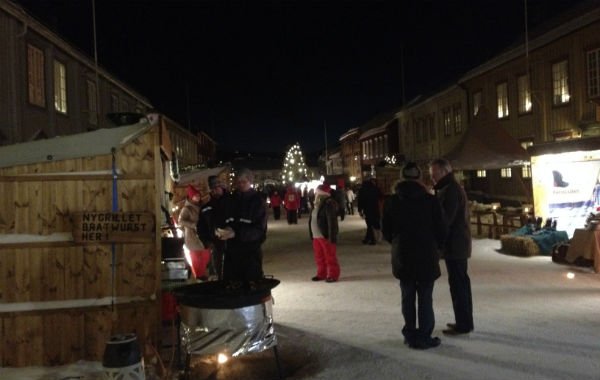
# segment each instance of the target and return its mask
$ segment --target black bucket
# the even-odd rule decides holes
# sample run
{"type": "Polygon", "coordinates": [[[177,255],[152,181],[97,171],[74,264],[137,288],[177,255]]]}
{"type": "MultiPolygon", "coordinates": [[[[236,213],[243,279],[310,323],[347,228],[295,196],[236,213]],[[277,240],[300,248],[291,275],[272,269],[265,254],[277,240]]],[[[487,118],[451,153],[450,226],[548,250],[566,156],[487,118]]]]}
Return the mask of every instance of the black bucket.
{"type": "Polygon", "coordinates": [[[124,378],[125,379],[145,379],[144,373],[142,356],[136,334],[131,333],[129,334],[120,334],[112,336],[106,343],[103,359],[103,366],[105,369],[105,378],[110,379],[124,378]]]}

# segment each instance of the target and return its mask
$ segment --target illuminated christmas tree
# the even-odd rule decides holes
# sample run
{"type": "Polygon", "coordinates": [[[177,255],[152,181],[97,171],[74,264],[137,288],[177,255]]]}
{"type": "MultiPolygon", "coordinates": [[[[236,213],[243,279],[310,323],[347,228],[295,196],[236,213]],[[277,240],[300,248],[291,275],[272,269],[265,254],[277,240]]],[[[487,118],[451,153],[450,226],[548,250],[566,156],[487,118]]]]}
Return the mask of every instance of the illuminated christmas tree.
{"type": "Polygon", "coordinates": [[[302,182],[306,180],[307,168],[298,142],[292,146],[288,150],[285,157],[281,174],[281,178],[282,182],[287,183],[291,183],[302,182]]]}

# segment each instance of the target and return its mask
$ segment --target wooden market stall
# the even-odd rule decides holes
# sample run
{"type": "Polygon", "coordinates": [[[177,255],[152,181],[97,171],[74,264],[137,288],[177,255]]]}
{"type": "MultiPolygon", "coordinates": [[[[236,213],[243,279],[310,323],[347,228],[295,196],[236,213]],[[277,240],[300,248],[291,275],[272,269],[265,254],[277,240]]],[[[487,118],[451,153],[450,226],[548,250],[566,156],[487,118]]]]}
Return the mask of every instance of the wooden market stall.
{"type": "Polygon", "coordinates": [[[157,345],[160,322],[160,230],[163,218],[160,205],[165,203],[165,189],[169,190],[169,167],[166,161],[170,151],[167,131],[157,123],[143,119],[138,124],[56,138],[0,147],[0,287],[0,366],[56,365],[81,360],[101,360],[107,339],[117,333],[136,333],[141,344],[157,345]]]}

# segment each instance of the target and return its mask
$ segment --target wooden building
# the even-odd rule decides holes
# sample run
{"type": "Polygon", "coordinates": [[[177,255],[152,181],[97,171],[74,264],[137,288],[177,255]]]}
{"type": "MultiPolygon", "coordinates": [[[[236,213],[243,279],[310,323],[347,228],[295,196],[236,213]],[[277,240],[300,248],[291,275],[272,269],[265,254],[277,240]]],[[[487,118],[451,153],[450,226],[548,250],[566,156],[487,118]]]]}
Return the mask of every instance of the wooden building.
{"type": "Polygon", "coordinates": [[[343,173],[349,178],[354,178],[355,181],[360,181],[362,178],[361,168],[362,162],[361,145],[359,141],[360,133],[359,128],[352,128],[345,133],[339,138],[342,160],[342,167],[343,173]]]}
{"type": "Polygon", "coordinates": [[[0,147],[0,319],[0,366],[56,365],[81,360],[101,360],[107,339],[113,334],[135,332],[142,344],[158,345],[158,331],[160,324],[160,233],[164,220],[161,206],[169,207],[165,191],[172,191],[168,160],[170,152],[167,130],[159,125],[147,122],[138,124],[0,147]],[[89,222],[102,219],[103,223],[89,222]]]}
{"type": "Polygon", "coordinates": [[[0,0],[0,106],[0,146],[57,136],[69,135],[112,126],[112,122],[104,116],[109,113],[128,112],[144,114],[153,107],[147,99],[103,69],[96,66],[94,61],[25,12],[23,8],[8,0],[0,0]]]}

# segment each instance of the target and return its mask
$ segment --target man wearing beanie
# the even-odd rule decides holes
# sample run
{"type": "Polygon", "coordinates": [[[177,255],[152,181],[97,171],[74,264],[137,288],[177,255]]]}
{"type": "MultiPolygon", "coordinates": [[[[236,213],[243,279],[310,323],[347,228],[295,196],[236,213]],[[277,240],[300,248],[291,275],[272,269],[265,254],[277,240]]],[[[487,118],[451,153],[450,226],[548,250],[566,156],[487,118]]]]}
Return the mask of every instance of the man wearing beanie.
{"type": "Polygon", "coordinates": [[[336,247],[338,231],[337,212],[337,205],[330,195],[331,190],[328,184],[322,184],[317,187],[315,194],[314,208],[310,211],[309,220],[309,234],[312,240],[313,246],[314,256],[317,268],[317,272],[316,276],[312,277],[312,281],[319,281],[324,280],[329,283],[338,281],[340,274],[340,269],[336,253],[336,247]]]}
{"type": "Polygon", "coordinates": [[[191,185],[187,186],[187,198],[178,218],[178,224],[184,229],[184,244],[187,249],[191,263],[192,271],[195,278],[205,280],[206,278],[205,273],[206,267],[210,259],[210,254],[199,238],[197,231],[197,225],[200,213],[200,204],[201,196],[198,190],[191,185]]]}
{"type": "Polygon", "coordinates": [[[435,320],[432,302],[432,295],[435,280],[440,277],[439,252],[443,245],[447,229],[441,206],[435,197],[427,192],[421,181],[421,170],[415,163],[409,162],[403,167],[402,174],[403,180],[396,185],[394,194],[387,199],[384,206],[382,231],[385,239],[391,243],[392,273],[400,282],[402,301],[402,312],[405,322],[402,332],[409,347],[416,349],[426,349],[438,346],[441,339],[432,336],[435,320]]]}

